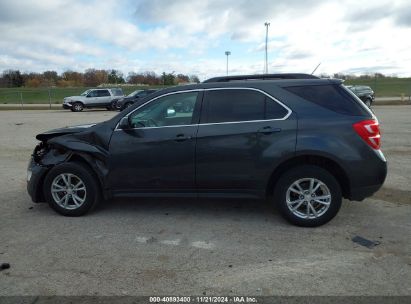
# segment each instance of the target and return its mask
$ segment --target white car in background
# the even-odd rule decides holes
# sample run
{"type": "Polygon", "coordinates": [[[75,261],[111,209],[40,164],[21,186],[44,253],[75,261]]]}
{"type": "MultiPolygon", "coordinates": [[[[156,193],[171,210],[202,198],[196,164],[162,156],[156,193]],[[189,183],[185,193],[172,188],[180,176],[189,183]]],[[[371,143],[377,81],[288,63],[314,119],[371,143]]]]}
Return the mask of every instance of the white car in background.
{"type": "Polygon", "coordinates": [[[76,96],[65,97],[63,103],[63,109],[69,109],[74,112],[77,112],[81,111],[85,108],[105,108],[108,110],[114,109],[116,101],[125,96],[121,88],[100,88],[98,89],[91,89],[87,90],[80,95],[76,96]]]}

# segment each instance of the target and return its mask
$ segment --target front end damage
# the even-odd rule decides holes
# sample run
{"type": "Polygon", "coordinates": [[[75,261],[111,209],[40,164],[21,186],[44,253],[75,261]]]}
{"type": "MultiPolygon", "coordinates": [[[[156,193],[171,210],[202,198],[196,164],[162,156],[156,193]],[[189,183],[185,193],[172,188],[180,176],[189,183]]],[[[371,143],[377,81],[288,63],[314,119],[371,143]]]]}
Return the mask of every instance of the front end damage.
{"type": "Polygon", "coordinates": [[[66,162],[74,161],[79,162],[86,166],[94,173],[100,184],[104,198],[109,198],[110,194],[106,187],[107,183],[108,167],[108,144],[112,131],[109,127],[103,123],[96,125],[91,125],[72,127],[50,131],[35,136],[40,142],[35,148],[30,160],[27,172],[27,190],[33,202],[44,202],[43,187],[44,179],[50,169],[59,164],[66,162]]]}

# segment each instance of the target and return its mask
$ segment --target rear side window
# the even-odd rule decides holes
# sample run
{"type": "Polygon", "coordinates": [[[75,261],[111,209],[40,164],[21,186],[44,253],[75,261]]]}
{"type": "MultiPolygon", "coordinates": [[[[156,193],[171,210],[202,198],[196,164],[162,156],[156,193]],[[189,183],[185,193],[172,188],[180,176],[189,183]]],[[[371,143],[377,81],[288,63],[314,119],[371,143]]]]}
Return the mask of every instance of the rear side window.
{"type": "Polygon", "coordinates": [[[266,97],[265,120],[266,119],[279,119],[283,118],[287,115],[288,111],[282,106],[277,102],[268,97],[266,97]]]}
{"type": "Polygon", "coordinates": [[[343,88],[339,85],[306,85],[308,86],[303,86],[285,87],[284,89],[308,101],[316,104],[338,113],[349,115],[358,116],[364,115],[368,116],[369,114],[359,103],[354,97],[343,88]]]}
{"type": "Polygon", "coordinates": [[[205,103],[207,108],[206,113],[206,119],[208,123],[248,121],[270,119],[276,119],[283,118],[287,113],[286,109],[275,101],[263,94],[259,92],[251,90],[232,89],[207,91],[205,95],[205,103]]]}
{"type": "Polygon", "coordinates": [[[98,92],[98,97],[102,97],[111,96],[108,90],[100,90],[96,91],[98,92]]]}
{"type": "Polygon", "coordinates": [[[264,119],[265,95],[251,90],[216,90],[206,92],[207,118],[207,123],[230,122],[241,121],[260,120],[264,119]]]}

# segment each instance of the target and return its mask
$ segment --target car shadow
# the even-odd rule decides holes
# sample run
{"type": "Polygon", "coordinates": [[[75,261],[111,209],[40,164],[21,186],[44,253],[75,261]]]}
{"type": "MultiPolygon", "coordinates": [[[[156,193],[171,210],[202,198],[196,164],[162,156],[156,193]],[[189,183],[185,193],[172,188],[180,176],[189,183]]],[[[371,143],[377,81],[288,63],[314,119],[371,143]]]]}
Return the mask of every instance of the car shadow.
{"type": "Polygon", "coordinates": [[[121,199],[113,199],[101,202],[94,212],[99,213],[133,213],[162,214],[181,213],[206,216],[215,215],[216,213],[221,214],[240,216],[244,215],[251,216],[249,215],[265,217],[280,216],[270,202],[263,200],[235,199],[205,199],[171,198],[123,198],[121,199]]]}

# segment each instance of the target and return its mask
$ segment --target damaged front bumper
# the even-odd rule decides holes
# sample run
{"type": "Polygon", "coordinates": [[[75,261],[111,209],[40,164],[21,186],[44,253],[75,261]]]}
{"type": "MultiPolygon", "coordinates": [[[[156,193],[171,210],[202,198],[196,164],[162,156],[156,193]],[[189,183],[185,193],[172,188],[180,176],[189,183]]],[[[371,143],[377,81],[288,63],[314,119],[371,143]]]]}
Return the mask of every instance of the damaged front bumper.
{"type": "Polygon", "coordinates": [[[37,164],[34,160],[32,156],[27,169],[27,190],[33,202],[37,203],[45,201],[42,189],[43,187],[43,182],[46,172],[47,174],[48,169],[47,167],[37,164]]]}
{"type": "Polygon", "coordinates": [[[41,141],[35,148],[32,155],[28,165],[27,172],[27,190],[33,202],[44,202],[45,200],[43,192],[43,184],[44,178],[50,168],[56,164],[60,163],[66,160],[69,154],[54,149],[50,149],[48,145],[41,141]]]}

